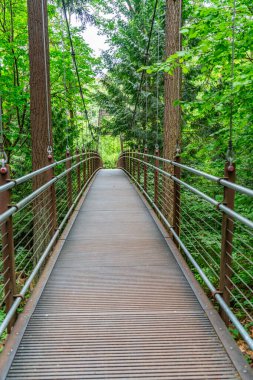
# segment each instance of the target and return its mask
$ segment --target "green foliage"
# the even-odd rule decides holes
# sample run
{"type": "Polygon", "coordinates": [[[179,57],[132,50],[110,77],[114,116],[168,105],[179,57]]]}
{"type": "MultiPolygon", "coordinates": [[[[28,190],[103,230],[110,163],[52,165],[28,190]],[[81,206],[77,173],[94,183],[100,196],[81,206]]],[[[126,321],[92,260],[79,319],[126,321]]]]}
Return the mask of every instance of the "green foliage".
{"type": "MultiPolygon", "coordinates": [[[[111,4],[101,1],[97,8],[96,21],[101,30],[108,38],[109,49],[102,55],[102,68],[106,67],[106,72],[102,72],[101,87],[102,87],[96,98],[101,107],[106,110],[110,116],[103,125],[103,132],[112,134],[116,136],[122,134],[129,146],[147,143],[153,151],[158,133],[158,141],[161,145],[162,139],[163,99],[163,76],[159,75],[159,96],[158,100],[159,110],[159,120],[157,128],[156,125],[157,102],[156,93],[156,75],[144,77],[143,90],[140,95],[135,117],[135,123],[133,123],[133,117],[141,76],[140,68],[145,62],[145,57],[152,14],[154,5],[152,1],[147,2],[143,1],[131,1],[129,6],[126,1],[116,1],[111,4]],[[147,115],[146,112],[146,99],[147,101],[147,115]]],[[[149,58],[149,62],[155,62],[157,59],[157,32],[159,28],[161,44],[160,47],[160,58],[163,54],[163,43],[164,35],[162,21],[163,9],[159,6],[157,19],[159,21],[154,28],[155,32],[152,37],[149,58]]]]}
{"type": "Polygon", "coordinates": [[[148,73],[162,72],[164,71],[172,75],[176,67],[181,66],[183,73],[183,96],[181,104],[183,113],[182,135],[183,143],[183,158],[187,163],[194,164],[203,169],[217,174],[221,172],[227,148],[229,133],[231,102],[233,102],[233,140],[239,174],[238,178],[240,182],[252,187],[252,176],[248,176],[249,170],[252,174],[252,144],[248,143],[253,139],[252,113],[253,95],[252,89],[253,65],[252,53],[253,49],[253,27],[252,18],[253,12],[250,0],[240,0],[236,2],[235,35],[235,54],[233,87],[231,91],[232,24],[233,0],[211,0],[205,3],[201,1],[192,2],[188,1],[184,3],[184,24],[181,30],[183,41],[183,50],[169,57],[162,63],[156,64],[146,69],[148,73]]]}
{"type": "Polygon", "coordinates": [[[120,142],[118,137],[116,137],[105,135],[100,138],[100,148],[99,150],[103,158],[104,169],[105,168],[115,168],[117,163],[118,158],[120,153],[120,142]]]}
{"type": "MultiPolygon", "coordinates": [[[[21,169],[27,172],[31,170],[31,140],[29,103],[30,99],[29,78],[29,55],[27,17],[27,4],[26,0],[21,0],[17,2],[0,2],[0,9],[0,94],[2,101],[4,136],[4,144],[11,164],[14,171],[18,170],[20,175],[21,169]]],[[[75,73],[70,52],[70,46],[65,24],[60,11],[55,1],[50,1],[48,5],[50,49],[50,69],[53,131],[55,157],[59,159],[64,156],[67,143],[72,151],[83,143],[87,143],[91,138],[85,122],[84,111],[80,96],[75,73]],[[64,76],[66,80],[66,90],[64,84],[64,76]]],[[[82,35],[83,26],[71,28],[80,77],[88,110],[91,106],[91,90],[95,82],[95,73],[93,67],[97,64],[97,60],[93,58],[91,50],[85,42],[82,35]]],[[[84,21],[85,10],[82,13],[84,21]]]]}

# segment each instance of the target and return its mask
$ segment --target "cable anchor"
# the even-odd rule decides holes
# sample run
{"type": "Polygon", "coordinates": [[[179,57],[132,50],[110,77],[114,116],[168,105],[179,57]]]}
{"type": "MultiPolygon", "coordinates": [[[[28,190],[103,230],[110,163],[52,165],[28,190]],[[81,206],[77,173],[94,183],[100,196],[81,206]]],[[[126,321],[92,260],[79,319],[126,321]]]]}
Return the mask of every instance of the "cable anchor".
{"type": "Polygon", "coordinates": [[[5,174],[7,173],[7,169],[6,165],[8,161],[7,155],[5,151],[3,149],[0,153],[1,159],[1,165],[0,172],[1,174],[5,174]]]}
{"type": "Polygon", "coordinates": [[[235,168],[233,164],[235,160],[235,156],[233,148],[232,142],[230,139],[228,149],[226,154],[226,158],[229,164],[228,169],[229,172],[234,172],[235,168]]]}
{"type": "Polygon", "coordinates": [[[181,149],[178,141],[177,140],[176,147],[175,156],[178,157],[179,157],[181,153],[181,149]]]}
{"type": "Polygon", "coordinates": [[[50,144],[47,148],[48,158],[50,161],[53,157],[52,152],[53,154],[53,149],[51,145],[50,144]]]}

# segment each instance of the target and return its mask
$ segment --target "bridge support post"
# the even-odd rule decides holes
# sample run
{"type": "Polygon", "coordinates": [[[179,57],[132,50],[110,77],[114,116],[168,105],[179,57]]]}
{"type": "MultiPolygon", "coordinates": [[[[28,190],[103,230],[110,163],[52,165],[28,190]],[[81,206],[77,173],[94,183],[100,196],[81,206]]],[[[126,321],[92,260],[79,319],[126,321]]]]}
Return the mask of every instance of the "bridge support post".
{"type": "MultiPolygon", "coordinates": [[[[50,205],[51,213],[50,211],[51,219],[50,233],[52,237],[53,236],[57,227],[57,218],[56,199],[56,195],[55,184],[52,184],[49,190],[51,194],[50,195],[50,199],[51,207],[50,205]]],[[[50,168],[48,172],[48,181],[52,180],[54,177],[54,168],[50,168]]],[[[53,157],[53,155],[49,154],[48,157],[48,165],[52,164],[54,160],[53,157]]]]}
{"type": "Polygon", "coordinates": [[[78,149],[76,149],[76,153],[77,157],[76,159],[76,163],[80,165],[77,166],[77,179],[78,193],[80,193],[81,189],[81,178],[80,163],[80,155],[79,155],[80,153],[78,149]]]}
{"type": "Polygon", "coordinates": [[[94,165],[94,173],[98,168],[98,154],[96,150],[95,154],[94,165]]]}
{"type": "MultiPolygon", "coordinates": [[[[158,170],[155,170],[154,173],[154,202],[156,206],[158,206],[159,188],[159,177],[158,170]]],[[[155,149],[155,156],[158,157],[159,157],[159,149],[157,146],[155,149]]],[[[156,157],[155,162],[155,167],[158,168],[159,166],[159,161],[156,157]]]]}
{"type": "MultiPolygon", "coordinates": [[[[140,185],[140,162],[141,161],[137,161],[137,180],[140,185]]],[[[138,159],[140,160],[140,146],[138,146],[138,159]]]]}
{"type": "Polygon", "coordinates": [[[127,169],[130,174],[131,171],[131,160],[130,153],[130,149],[128,150],[127,163],[127,169]]]}
{"type": "MultiPolygon", "coordinates": [[[[229,307],[230,301],[230,294],[232,287],[230,280],[232,275],[232,256],[233,244],[232,246],[233,238],[234,223],[233,219],[223,212],[222,221],[222,236],[221,249],[220,272],[220,277],[219,290],[221,293],[225,302],[229,307]]],[[[234,206],[235,191],[224,186],[224,198],[223,203],[228,207],[233,210],[234,206]]],[[[235,182],[235,164],[232,165],[227,162],[226,161],[224,173],[226,180],[231,182],[235,182]]],[[[225,312],[220,308],[220,315],[227,326],[229,323],[229,319],[225,312]]]]}
{"type": "MultiPolygon", "coordinates": [[[[72,178],[71,171],[67,173],[67,198],[68,208],[70,208],[71,207],[73,202],[72,195],[72,178]]],[[[72,160],[71,159],[67,161],[66,162],[66,170],[71,168],[72,164],[72,160]]],[[[68,158],[70,157],[70,153],[67,149],[66,156],[68,158]]]]}
{"type": "Polygon", "coordinates": [[[121,154],[120,162],[120,166],[125,169],[126,169],[126,161],[125,154],[124,150],[121,154]]]}
{"type": "Polygon", "coordinates": [[[86,162],[83,160],[85,160],[85,151],[83,147],[82,152],[82,160],[84,161],[82,167],[83,175],[83,186],[85,185],[86,181],[86,162]]]}
{"type": "Polygon", "coordinates": [[[87,181],[89,179],[90,175],[90,158],[89,160],[90,156],[90,151],[88,151],[87,154],[86,159],[87,157],[87,165],[86,163],[87,167],[87,181]]]}
{"type": "Polygon", "coordinates": [[[135,150],[133,150],[132,155],[132,174],[135,180],[135,150]]]}
{"type": "MultiPolygon", "coordinates": [[[[144,168],[144,191],[147,192],[147,166],[145,163],[144,168]]],[[[147,147],[145,146],[144,150],[144,154],[146,155],[148,151],[147,152],[147,147]]],[[[144,162],[147,163],[148,159],[145,155],[144,158],[144,162]]]]}
{"type": "MultiPolygon", "coordinates": [[[[8,312],[11,308],[15,299],[16,291],[15,259],[14,252],[13,225],[12,217],[10,217],[0,225],[1,229],[2,250],[3,270],[4,294],[6,312],[8,312]]],[[[0,193],[0,213],[7,211],[11,203],[11,190],[8,190],[0,193]]],[[[6,172],[0,174],[0,185],[5,185],[10,179],[10,169],[9,165],[6,165],[6,172]]],[[[16,319],[16,313],[10,322],[7,329],[9,334],[13,326],[16,319]]]]}
{"type": "Polygon", "coordinates": [[[91,177],[93,172],[93,158],[92,160],[93,155],[93,151],[90,151],[90,158],[91,158],[89,162],[90,162],[90,170],[89,177],[91,177]]]}
{"type": "Polygon", "coordinates": [[[93,159],[94,155],[94,151],[92,151],[91,154],[92,159],[91,160],[91,177],[93,175],[94,171],[94,157],[93,159]]]}
{"type": "MultiPolygon", "coordinates": [[[[173,203],[173,224],[174,230],[179,237],[180,233],[180,184],[175,181],[173,181],[174,186],[173,193],[174,202],[173,203]]],[[[179,179],[181,178],[181,171],[180,167],[174,165],[174,176],[179,179]]],[[[179,154],[176,153],[174,161],[177,163],[180,163],[180,158],[179,154]]],[[[179,244],[173,235],[173,240],[175,244],[179,247],[179,244]]]]}

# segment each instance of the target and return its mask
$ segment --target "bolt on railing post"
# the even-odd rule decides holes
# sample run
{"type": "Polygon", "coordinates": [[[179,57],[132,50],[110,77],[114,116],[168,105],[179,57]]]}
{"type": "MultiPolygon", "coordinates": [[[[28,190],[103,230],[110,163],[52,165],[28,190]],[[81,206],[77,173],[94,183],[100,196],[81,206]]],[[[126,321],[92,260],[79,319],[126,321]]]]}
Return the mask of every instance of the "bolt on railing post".
{"type": "MultiPolygon", "coordinates": [[[[173,224],[174,230],[179,237],[180,233],[180,184],[175,181],[173,181],[174,188],[173,191],[174,198],[173,207],[173,224]]],[[[174,166],[174,176],[179,179],[181,178],[181,168],[175,165],[174,166]]],[[[180,163],[181,159],[180,160],[180,155],[176,153],[174,161],[177,163],[180,163]]],[[[174,244],[175,243],[179,248],[179,244],[173,235],[174,244]]]]}
{"type": "Polygon", "coordinates": [[[76,149],[76,156],[77,154],[76,162],[78,164],[76,171],[77,169],[77,179],[78,193],[80,193],[81,189],[81,175],[80,166],[79,162],[80,164],[80,160],[79,149],[76,149]]]}
{"type": "MultiPolygon", "coordinates": [[[[137,163],[137,180],[140,185],[140,161],[139,161],[137,163]]],[[[140,159],[140,146],[138,146],[138,156],[137,154],[138,160],[141,160],[140,159]]]]}
{"type": "MultiPolygon", "coordinates": [[[[158,185],[159,177],[158,170],[155,170],[154,173],[154,202],[157,207],[158,205],[158,199],[159,193],[158,195],[159,190],[158,189],[158,185]]],[[[158,168],[159,166],[159,161],[156,157],[155,162],[155,167],[158,168]]],[[[159,157],[159,150],[157,147],[155,150],[155,156],[158,157],[159,157]]]]}
{"type": "MultiPolygon", "coordinates": [[[[145,156],[144,157],[144,163],[145,161],[144,168],[144,191],[147,192],[147,166],[146,164],[148,160],[147,156],[145,156]]],[[[144,154],[146,155],[147,153],[147,147],[145,147],[144,150],[144,154]]]]}
{"type": "MultiPolygon", "coordinates": [[[[232,274],[232,253],[233,247],[232,243],[233,239],[234,222],[233,219],[223,212],[222,219],[222,238],[221,249],[220,272],[220,277],[219,290],[221,293],[225,302],[229,307],[230,301],[230,296],[232,285],[230,281],[232,274]]],[[[224,198],[223,203],[228,207],[233,210],[234,208],[235,190],[229,188],[225,186],[224,189],[224,198]]],[[[224,173],[226,180],[235,183],[235,164],[232,165],[227,162],[226,161],[224,173]]],[[[229,319],[225,312],[220,309],[220,315],[227,326],[229,323],[229,319]]]]}
{"type": "MultiPolygon", "coordinates": [[[[51,207],[50,205],[51,211],[51,235],[53,236],[57,227],[57,216],[56,197],[56,193],[55,184],[52,184],[49,190],[51,194],[50,199],[51,207]]],[[[54,177],[54,168],[50,168],[48,171],[48,181],[52,180],[54,177]]],[[[48,165],[51,165],[54,161],[53,156],[54,155],[50,154],[48,156],[48,165]]]]}
{"type": "MultiPolygon", "coordinates": [[[[15,264],[14,247],[13,228],[13,224],[12,217],[9,217],[6,221],[1,224],[2,246],[3,273],[4,290],[5,298],[6,314],[10,310],[12,306],[15,299],[16,291],[16,283],[15,264]]],[[[8,190],[0,193],[0,213],[7,211],[11,203],[11,190],[8,190]]],[[[6,172],[0,174],[0,185],[3,185],[10,180],[10,169],[9,165],[6,165],[6,172]]],[[[16,319],[16,314],[10,322],[7,329],[9,333],[13,326],[16,319]]]]}
{"type": "MultiPolygon", "coordinates": [[[[67,198],[68,208],[70,208],[71,207],[73,202],[72,195],[72,178],[71,171],[67,173],[67,198]]],[[[66,161],[66,170],[70,169],[72,165],[72,159],[66,161]]],[[[70,153],[68,150],[66,153],[66,157],[68,158],[70,157],[70,153]]]]}

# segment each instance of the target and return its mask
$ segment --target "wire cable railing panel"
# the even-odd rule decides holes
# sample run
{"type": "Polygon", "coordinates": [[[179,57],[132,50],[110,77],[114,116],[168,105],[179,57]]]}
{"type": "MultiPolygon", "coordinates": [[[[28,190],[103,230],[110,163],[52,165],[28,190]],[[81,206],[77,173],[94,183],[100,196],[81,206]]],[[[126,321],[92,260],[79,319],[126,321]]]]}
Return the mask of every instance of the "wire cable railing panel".
{"type": "Polygon", "coordinates": [[[48,257],[59,237],[61,231],[71,214],[77,201],[92,177],[103,164],[97,152],[84,152],[71,157],[68,153],[65,159],[51,164],[46,167],[15,180],[10,179],[10,169],[5,173],[0,175],[0,198],[1,202],[0,243],[1,254],[0,259],[0,330],[1,341],[5,340],[8,332],[10,332],[17,316],[17,312],[22,310],[38,280],[48,257]],[[47,180],[39,189],[33,189],[33,180],[44,173],[47,180]]]}
{"type": "Polygon", "coordinates": [[[242,336],[249,348],[253,350],[252,328],[253,304],[253,229],[253,216],[251,207],[241,207],[242,197],[248,205],[252,204],[253,190],[234,184],[235,173],[229,171],[226,163],[224,178],[219,178],[182,164],[176,155],[175,161],[165,159],[158,156],[158,152],[154,155],[137,152],[123,152],[119,159],[118,166],[123,168],[141,191],[152,206],[182,253],[191,269],[211,299],[215,300],[215,304],[225,322],[233,332],[242,336]]]}

